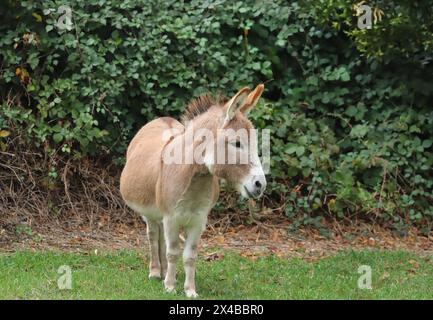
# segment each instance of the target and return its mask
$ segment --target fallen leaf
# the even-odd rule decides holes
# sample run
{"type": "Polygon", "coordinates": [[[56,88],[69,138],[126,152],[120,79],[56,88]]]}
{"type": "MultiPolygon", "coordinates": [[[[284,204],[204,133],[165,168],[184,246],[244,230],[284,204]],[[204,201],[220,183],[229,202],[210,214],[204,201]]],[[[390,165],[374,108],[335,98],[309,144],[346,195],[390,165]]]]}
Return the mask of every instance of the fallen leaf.
{"type": "Polygon", "coordinates": [[[384,280],[390,277],[390,274],[387,272],[385,272],[381,275],[380,280],[384,280]]]}
{"type": "Polygon", "coordinates": [[[30,81],[30,76],[28,72],[25,68],[20,68],[19,66],[16,70],[15,74],[20,78],[21,83],[26,84],[28,84],[30,81]]]}
{"type": "Polygon", "coordinates": [[[257,256],[254,252],[246,251],[244,251],[240,253],[241,256],[245,258],[248,258],[249,260],[256,261],[258,257],[257,256]]]}
{"type": "Polygon", "coordinates": [[[419,269],[420,265],[419,264],[416,260],[411,259],[410,261],[409,259],[409,262],[412,266],[413,269],[419,269]]]}
{"type": "Polygon", "coordinates": [[[271,234],[270,239],[273,242],[280,242],[280,234],[279,230],[275,229],[276,230],[273,230],[271,234]]]}
{"type": "Polygon", "coordinates": [[[33,12],[32,15],[36,20],[37,22],[41,22],[42,20],[42,16],[35,12],[33,12]]]}
{"type": "Polygon", "coordinates": [[[10,131],[6,130],[0,130],[0,138],[4,138],[9,136],[10,135],[10,131]]]}
{"type": "Polygon", "coordinates": [[[225,242],[225,237],[221,235],[219,236],[214,237],[214,239],[213,240],[219,244],[224,244],[225,242]]]}
{"type": "Polygon", "coordinates": [[[204,258],[205,261],[214,261],[222,259],[224,257],[224,253],[218,252],[210,252],[212,253],[207,253],[204,258]]]}

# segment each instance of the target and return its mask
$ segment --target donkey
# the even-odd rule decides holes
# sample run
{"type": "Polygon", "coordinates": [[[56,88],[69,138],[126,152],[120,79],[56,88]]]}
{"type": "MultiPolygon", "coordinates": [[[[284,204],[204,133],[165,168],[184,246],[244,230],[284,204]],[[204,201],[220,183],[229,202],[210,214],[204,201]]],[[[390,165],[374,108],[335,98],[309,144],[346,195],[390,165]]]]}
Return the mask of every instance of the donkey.
{"type": "Polygon", "coordinates": [[[258,154],[255,131],[247,116],[248,112],[256,105],[264,89],[263,83],[252,91],[247,87],[240,90],[229,100],[204,94],[188,104],[182,123],[170,117],[164,117],[153,120],[142,127],[132,140],[127,150],[126,163],[120,178],[120,192],[127,206],[141,215],[146,222],[150,251],[149,278],[164,278],[164,285],[167,292],[175,292],[176,270],[176,263],[181,253],[180,244],[180,234],[181,228],[185,233],[183,260],[185,275],[184,291],[187,297],[193,298],[197,297],[195,281],[195,267],[199,240],[205,228],[208,214],[216,202],[219,194],[219,178],[225,179],[228,184],[236,187],[244,198],[260,197],[266,187],[266,180],[258,154]],[[181,150],[181,157],[169,157],[181,150]],[[247,134],[236,134],[243,129],[247,134]],[[235,134],[222,134],[229,131],[235,134]],[[218,155],[222,150],[223,156],[218,155]]]}

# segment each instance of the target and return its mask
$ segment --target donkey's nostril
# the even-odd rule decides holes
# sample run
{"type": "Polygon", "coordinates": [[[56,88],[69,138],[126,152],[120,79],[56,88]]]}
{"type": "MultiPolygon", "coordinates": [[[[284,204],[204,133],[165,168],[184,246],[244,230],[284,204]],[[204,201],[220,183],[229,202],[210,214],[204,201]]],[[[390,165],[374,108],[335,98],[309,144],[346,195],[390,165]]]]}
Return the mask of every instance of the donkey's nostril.
{"type": "Polygon", "coordinates": [[[255,181],[255,185],[257,188],[261,188],[262,184],[261,185],[260,181],[256,180],[258,181],[255,181]]]}

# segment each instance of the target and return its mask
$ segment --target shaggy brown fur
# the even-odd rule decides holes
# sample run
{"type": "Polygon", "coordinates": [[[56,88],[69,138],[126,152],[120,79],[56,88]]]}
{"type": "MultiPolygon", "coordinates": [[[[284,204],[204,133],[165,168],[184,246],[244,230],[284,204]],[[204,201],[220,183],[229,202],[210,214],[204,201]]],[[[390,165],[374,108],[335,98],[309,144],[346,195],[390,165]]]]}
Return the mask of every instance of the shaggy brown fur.
{"type": "Polygon", "coordinates": [[[188,104],[185,112],[182,117],[182,122],[184,123],[193,119],[199,115],[205,113],[211,106],[218,105],[224,105],[228,100],[227,98],[221,95],[214,96],[209,93],[205,93],[196,98],[192,99],[188,104]]]}

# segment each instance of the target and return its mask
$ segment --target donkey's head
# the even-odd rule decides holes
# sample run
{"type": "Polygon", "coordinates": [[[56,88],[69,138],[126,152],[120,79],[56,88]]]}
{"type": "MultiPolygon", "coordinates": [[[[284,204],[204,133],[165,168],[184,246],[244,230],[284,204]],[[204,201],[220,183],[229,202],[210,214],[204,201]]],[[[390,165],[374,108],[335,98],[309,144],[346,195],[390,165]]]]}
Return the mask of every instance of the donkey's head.
{"type": "Polygon", "coordinates": [[[261,195],[265,189],[266,185],[266,180],[258,154],[257,137],[254,127],[247,117],[248,113],[257,103],[265,87],[261,84],[256,87],[251,93],[248,87],[242,89],[227,102],[219,107],[223,111],[218,113],[218,128],[215,141],[215,152],[206,154],[205,164],[213,174],[224,179],[231,185],[235,185],[242,195],[248,198],[257,197],[261,195]]]}

